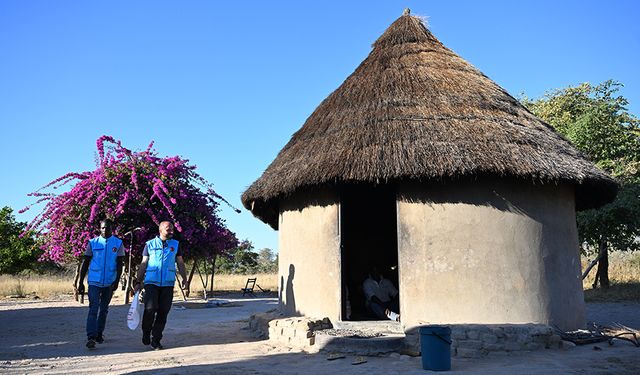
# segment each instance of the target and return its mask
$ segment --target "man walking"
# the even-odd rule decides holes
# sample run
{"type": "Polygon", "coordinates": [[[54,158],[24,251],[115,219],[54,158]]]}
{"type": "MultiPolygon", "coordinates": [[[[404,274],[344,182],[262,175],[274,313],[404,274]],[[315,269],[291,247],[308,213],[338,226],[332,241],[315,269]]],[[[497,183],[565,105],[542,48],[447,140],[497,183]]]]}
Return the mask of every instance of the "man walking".
{"type": "Polygon", "coordinates": [[[78,293],[84,293],[84,279],[88,272],[88,283],[89,311],[86,326],[87,340],[86,347],[94,350],[96,342],[100,344],[104,342],[103,336],[109,304],[111,300],[113,291],[117,289],[122,270],[124,257],[124,248],[120,239],[112,235],[112,223],[108,220],[101,220],[100,225],[100,235],[90,240],[85,251],[77,287],[78,293]]]}
{"type": "Polygon", "coordinates": [[[182,278],[182,288],[187,290],[186,277],[186,271],[182,254],[179,248],[179,242],[173,239],[174,227],[170,221],[162,221],[159,226],[159,236],[147,242],[143,251],[143,257],[137,275],[135,291],[139,291],[144,283],[144,311],[142,323],[142,341],[144,345],[151,345],[154,350],[159,350],[163,348],[161,344],[162,335],[172,303],[176,272],[176,264],[182,278]]]}

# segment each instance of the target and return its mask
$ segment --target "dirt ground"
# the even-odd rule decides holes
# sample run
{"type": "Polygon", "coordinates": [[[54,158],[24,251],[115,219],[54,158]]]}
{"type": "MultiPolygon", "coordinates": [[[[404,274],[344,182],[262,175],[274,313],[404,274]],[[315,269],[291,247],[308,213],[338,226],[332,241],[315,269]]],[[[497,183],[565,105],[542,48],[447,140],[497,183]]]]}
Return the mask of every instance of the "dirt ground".
{"type": "MultiPolygon", "coordinates": [[[[354,355],[328,362],[325,354],[311,354],[274,347],[267,341],[252,338],[247,328],[247,319],[251,314],[276,308],[278,302],[273,298],[229,298],[230,307],[198,308],[205,305],[193,302],[191,308],[182,308],[177,302],[170,313],[163,341],[166,350],[152,351],[141,344],[141,331],[129,331],[126,324],[127,307],[118,299],[111,303],[104,343],[91,351],[84,347],[85,339],[84,328],[88,307],[69,299],[38,301],[8,299],[0,300],[0,373],[25,373],[70,374],[107,372],[131,374],[182,374],[186,373],[249,374],[322,374],[343,372],[353,374],[423,374],[420,359],[397,354],[384,357],[367,357],[367,363],[353,365],[354,355]]],[[[612,347],[605,343],[575,347],[567,350],[554,349],[531,352],[493,354],[481,359],[453,359],[451,373],[482,374],[640,374],[640,349],[626,342],[618,341],[612,347]]],[[[589,320],[604,323],[617,322],[640,329],[640,303],[592,303],[587,305],[589,320]]]]}

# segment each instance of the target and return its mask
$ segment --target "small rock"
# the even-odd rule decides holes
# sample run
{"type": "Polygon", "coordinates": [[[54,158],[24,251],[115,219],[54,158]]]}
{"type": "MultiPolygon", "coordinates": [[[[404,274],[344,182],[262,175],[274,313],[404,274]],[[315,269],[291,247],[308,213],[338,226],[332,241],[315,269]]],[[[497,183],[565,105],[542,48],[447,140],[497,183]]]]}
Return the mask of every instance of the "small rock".
{"type": "Polygon", "coordinates": [[[561,340],[563,341],[560,341],[560,348],[563,349],[567,350],[575,347],[576,345],[576,344],[570,341],[565,340],[561,340]]]}

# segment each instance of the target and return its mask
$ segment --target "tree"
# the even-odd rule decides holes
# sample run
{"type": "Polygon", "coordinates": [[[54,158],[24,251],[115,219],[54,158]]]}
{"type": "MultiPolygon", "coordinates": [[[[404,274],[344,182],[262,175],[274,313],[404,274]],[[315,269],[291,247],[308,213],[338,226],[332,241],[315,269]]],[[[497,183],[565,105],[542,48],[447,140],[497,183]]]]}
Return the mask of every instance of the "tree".
{"type": "Polygon", "coordinates": [[[273,273],[277,272],[278,268],[277,260],[277,256],[272,249],[266,248],[262,248],[264,249],[259,250],[257,260],[258,265],[257,267],[257,271],[263,273],[273,273]]]}
{"type": "Polygon", "coordinates": [[[22,235],[27,223],[16,222],[13,214],[13,210],[9,207],[3,207],[0,211],[0,273],[14,274],[24,270],[28,270],[33,269],[41,252],[38,249],[36,242],[29,232],[22,235]]]}
{"type": "Polygon", "coordinates": [[[97,141],[98,156],[95,170],[81,173],[71,172],[51,182],[30,195],[39,199],[35,203],[46,202],[44,209],[26,228],[42,235],[43,258],[59,263],[75,258],[82,254],[89,239],[95,235],[100,220],[106,218],[115,221],[114,233],[122,237],[127,248],[132,237],[123,234],[134,228],[139,228],[133,235],[133,241],[137,246],[133,248],[133,255],[140,259],[143,243],[157,234],[157,226],[163,220],[172,220],[177,230],[176,238],[180,240],[184,254],[196,258],[213,258],[214,255],[235,247],[238,243],[235,235],[225,227],[224,220],[218,216],[219,202],[229,203],[215,192],[213,186],[195,172],[196,167],[178,156],[161,158],[153,148],[153,142],[143,151],[131,151],[109,136],[102,136],[97,141]],[[58,195],[44,190],[48,188],[56,189],[74,181],[75,183],[69,191],[58,195]]]}
{"type": "Polygon", "coordinates": [[[238,246],[227,253],[226,256],[218,257],[216,261],[216,267],[220,273],[244,274],[255,273],[257,269],[259,254],[253,251],[254,247],[250,240],[243,240],[238,246]]]}
{"type": "Polygon", "coordinates": [[[605,288],[609,286],[608,271],[608,249],[617,250],[637,250],[640,246],[637,239],[640,234],[640,123],[637,117],[627,111],[628,100],[617,94],[623,84],[609,80],[595,86],[585,83],[577,86],[553,91],[536,100],[522,99],[523,104],[536,115],[551,125],[594,162],[599,167],[610,173],[620,184],[620,190],[615,201],[598,209],[578,213],[577,220],[580,242],[585,252],[598,252],[598,269],[593,287],[597,287],[598,281],[605,288]]]}

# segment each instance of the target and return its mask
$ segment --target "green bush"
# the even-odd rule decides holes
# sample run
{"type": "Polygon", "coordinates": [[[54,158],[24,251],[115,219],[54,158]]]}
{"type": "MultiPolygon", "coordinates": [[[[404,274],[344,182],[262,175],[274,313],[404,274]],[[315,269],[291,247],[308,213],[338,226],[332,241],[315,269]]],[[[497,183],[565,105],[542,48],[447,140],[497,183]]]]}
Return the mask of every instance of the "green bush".
{"type": "Polygon", "coordinates": [[[41,251],[39,250],[35,240],[31,234],[26,235],[21,237],[20,234],[25,230],[26,223],[16,222],[12,212],[14,211],[9,207],[3,207],[0,211],[0,274],[15,274],[27,270],[33,270],[41,268],[37,261],[41,251]]]}

